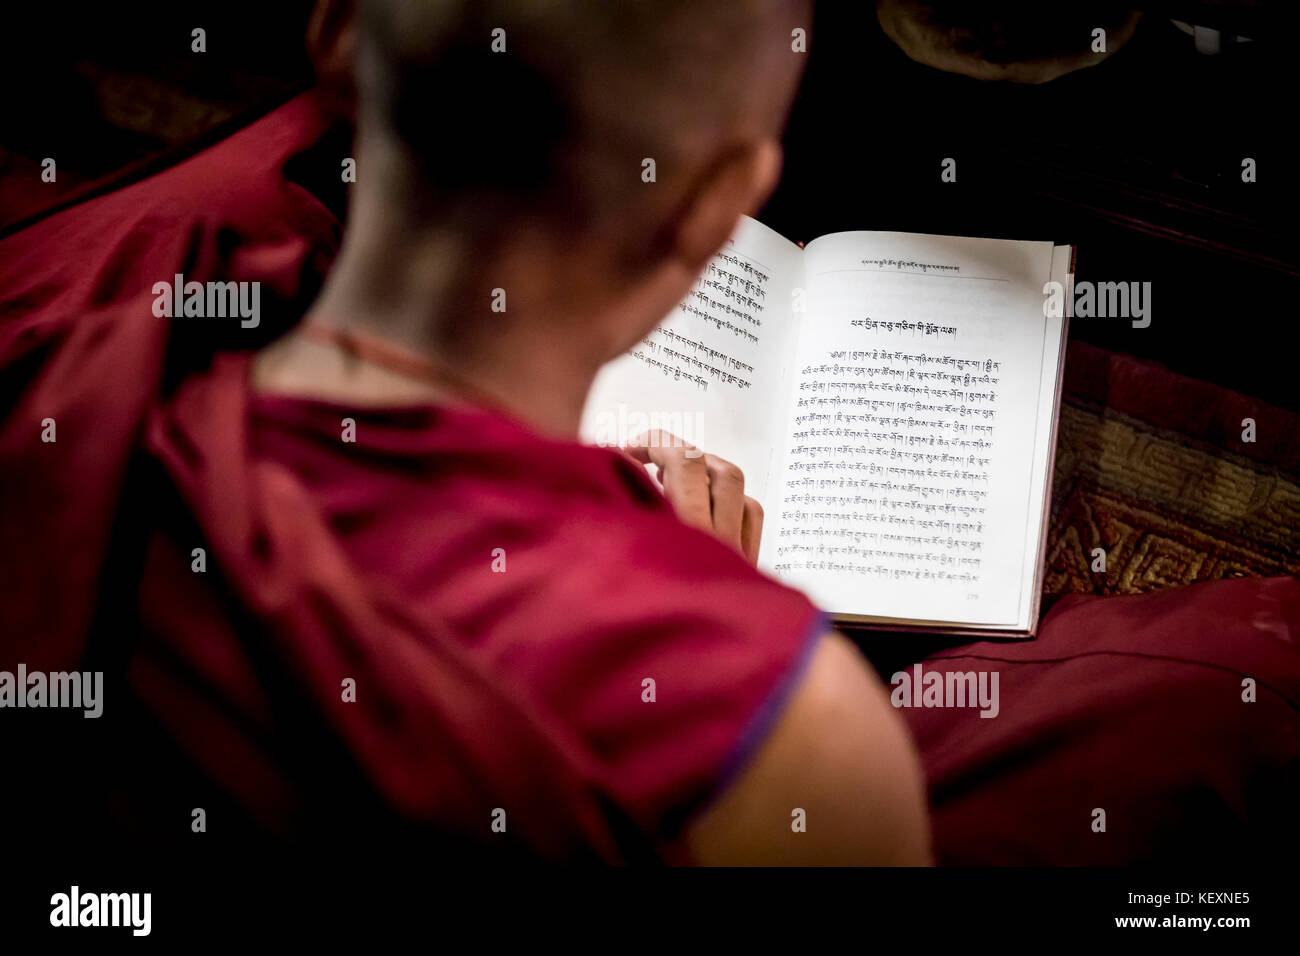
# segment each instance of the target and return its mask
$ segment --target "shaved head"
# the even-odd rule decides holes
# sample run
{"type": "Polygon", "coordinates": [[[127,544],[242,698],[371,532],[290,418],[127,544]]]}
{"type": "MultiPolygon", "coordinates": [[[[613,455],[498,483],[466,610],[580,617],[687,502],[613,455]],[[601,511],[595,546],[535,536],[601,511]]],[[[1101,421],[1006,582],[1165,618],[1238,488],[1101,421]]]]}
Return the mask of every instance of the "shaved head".
{"type": "Polygon", "coordinates": [[[363,153],[381,156],[385,205],[410,229],[430,221],[478,232],[525,218],[568,230],[616,232],[631,242],[650,240],[645,231],[679,199],[672,190],[733,142],[779,135],[804,57],[791,51],[791,30],[808,27],[807,4],[786,0],[362,0],[358,48],[360,131],[363,153]],[[642,181],[643,160],[654,159],[657,189],[642,181]]]}
{"type": "Polygon", "coordinates": [[[366,362],[330,363],[331,350],[293,335],[258,357],[258,383],[370,401],[457,395],[456,380],[548,433],[575,437],[590,385],[603,365],[641,340],[680,303],[746,214],[757,212],[780,178],[782,131],[804,63],[811,5],[805,0],[360,0],[355,29],[336,29],[334,47],[348,49],[356,83],[357,153],[342,244],[311,314],[319,326],[348,325],[428,358],[453,384],[432,385],[382,373],[366,362]]]}

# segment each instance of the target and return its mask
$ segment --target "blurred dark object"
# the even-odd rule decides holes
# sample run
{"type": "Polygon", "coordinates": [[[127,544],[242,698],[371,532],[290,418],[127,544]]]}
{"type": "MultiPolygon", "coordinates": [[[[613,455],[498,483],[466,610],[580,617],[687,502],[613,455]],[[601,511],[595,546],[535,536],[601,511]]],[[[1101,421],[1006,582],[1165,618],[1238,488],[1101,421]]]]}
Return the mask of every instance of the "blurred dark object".
{"type": "Polygon", "coordinates": [[[1000,80],[1024,83],[1044,83],[1073,71],[1099,64],[1122,47],[1132,36],[1142,13],[1132,10],[1124,0],[1062,0],[1048,5],[1035,0],[1011,0],[973,5],[961,0],[877,0],[877,18],[883,30],[910,58],[921,64],[983,80],[1000,80]]]}
{"type": "Polygon", "coordinates": [[[956,0],[877,0],[877,18],[885,34],[914,61],[941,70],[981,79],[1041,84],[1073,71],[1097,65],[1123,47],[1131,38],[1142,13],[1181,21],[1180,28],[1194,37],[1197,51],[1214,54],[1240,40],[1267,35],[1277,28],[1296,24],[1297,14],[1292,3],[1275,0],[1221,0],[1206,3],[1184,0],[1135,4],[1127,0],[1060,0],[1049,5],[1035,0],[1006,0],[977,4],[956,0]]]}

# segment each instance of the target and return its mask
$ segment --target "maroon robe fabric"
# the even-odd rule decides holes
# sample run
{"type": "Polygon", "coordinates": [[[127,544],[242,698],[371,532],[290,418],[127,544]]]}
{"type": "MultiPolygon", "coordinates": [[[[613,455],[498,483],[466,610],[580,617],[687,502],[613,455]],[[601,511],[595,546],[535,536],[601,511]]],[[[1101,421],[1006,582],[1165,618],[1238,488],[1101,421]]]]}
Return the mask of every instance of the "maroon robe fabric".
{"type": "MultiPolygon", "coordinates": [[[[189,280],[260,280],[265,313],[287,316],[310,299],[336,251],[342,230],[336,217],[312,194],[285,178],[285,165],[319,138],[330,123],[308,93],[212,148],[158,175],[61,212],[0,241],[0,385],[5,415],[0,431],[0,472],[5,510],[0,539],[5,554],[33,554],[33,560],[16,563],[6,586],[15,599],[4,608],[7,637],[17,653],[54,669],[70,667],[80,658],[127,462],[141,435],[145,412],[157,400],[173,329],[152,314],[153,284],[181,273],[189,280]],[[34,559],[60,543],[69,544],[56,565],[34,559]],[[55,419],[57,442],[41,442],[41,421],[55,419]]],[[[191,325],[185,331],[200,340],[222,340],[225,330],[191,325]]],[[[268,316],[259,332],[268,333],[276,320],[268,316]]]]}
{"type": "Polygon", "coordinates": [[[318,129],[302,100],[165,174],[53,217],[8,241],[0,367],[17,400],[0,427],[0,548],[26,558],[4,584],[2,663],[49,671],[79,669],[92,651],[122,661],[128,691],[185,755],[266,832],[310,839],[319,821],[375,813],[393,820],[386,833],[421,832],[550,860],[680,859],[679,830],[738,771],[776,717],[825,622],[804,596],[766,579],[715,539],[681,525],[642,471],[614,452],[541,439],[501,418],[444,411],[382,413],[320,408],[250,396],[239,319],[161,319],[153,313],[153,283],[172,279],[261,281],[269,331],[290,324],[321,277],[339,238],[335,217],[281,173],[318,129]],[[253,404],[266,425],[276,409],[315,433],[254,428],[253,404]],[[124,583],[112,574],[115,561],[139,562],[138,578],[124,583]],[[339,441],[340,418],[360,419],[358,442],[339,441]],[[509,571],[493,572],[494,549],[502,547],[509,571]],[[491,829],[497,810],[504,810],[505,833],[491,829]],[[203,549],[204,571],[194,571],[195,548],[203,549]]]}

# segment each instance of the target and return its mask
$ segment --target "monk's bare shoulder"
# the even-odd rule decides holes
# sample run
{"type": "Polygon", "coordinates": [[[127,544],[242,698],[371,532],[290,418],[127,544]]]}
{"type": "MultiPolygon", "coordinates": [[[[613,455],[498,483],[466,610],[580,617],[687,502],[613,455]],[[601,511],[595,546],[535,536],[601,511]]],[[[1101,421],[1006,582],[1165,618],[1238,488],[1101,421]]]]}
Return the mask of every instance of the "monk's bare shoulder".
{"type": "Polygon", "coordinates": [[[919,865],[930,862],[929,829],[925,793],[918,758],[904,723],[889,702],[886,690],[855,648],[846,638],[832,632],[820,639],[806,673],[768,739],[736,782],[687,829],[686,842],[693,859],[703,864],[738,865],[801,864],[919,865]]]}

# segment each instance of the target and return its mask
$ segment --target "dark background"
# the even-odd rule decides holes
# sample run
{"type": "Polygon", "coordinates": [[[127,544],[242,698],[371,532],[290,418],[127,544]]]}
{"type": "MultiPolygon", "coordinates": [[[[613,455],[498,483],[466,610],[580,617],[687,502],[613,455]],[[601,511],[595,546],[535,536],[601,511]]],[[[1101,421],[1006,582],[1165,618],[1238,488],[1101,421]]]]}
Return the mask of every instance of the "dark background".
{"type": "MultiPolygon", "coordinates": [[[[1036,87],[985,83],[913,63],[880,31],[872,2],[825,0],[816,6],[808,71],[788,129],[786,176],[759,218],[796,242],[839,230],[872,229],[1054,240],[1078,245],[1078,280],[1152,282],[1152,325],[1140,330],[1121,319],[1078,319],[1071,337],[1148,359],[1290,409],[1300,409],[1294,354],[1300,251],[1292,226],[1298,198],[1294,149],[1300,20],[1291,2],[1150,3],[1132,41],[1099,65],[1036,87]],[[1205,57],[1169,17],[1234,28],[1254,40],[1205,57]],[[1241,160],[1249,155],[1257,161],[1258,183],[1241,183],[1241,160]],[[940,162],[948,156],[957,161],[957,182],[940,182],[940,162]]],[[[105,184],[128,181],[185,156],[312,83],[302,41],[310,0],[167,3],[145,0],[111,5],[24,4],[6,13],[0,47],[0,234],[105,184]],[[46,155],[59,159],[59,183],[41,185],[39,161],[46,155]],[[190,53],[190,30],[207,29],[207,53],[190,53]]]]}

